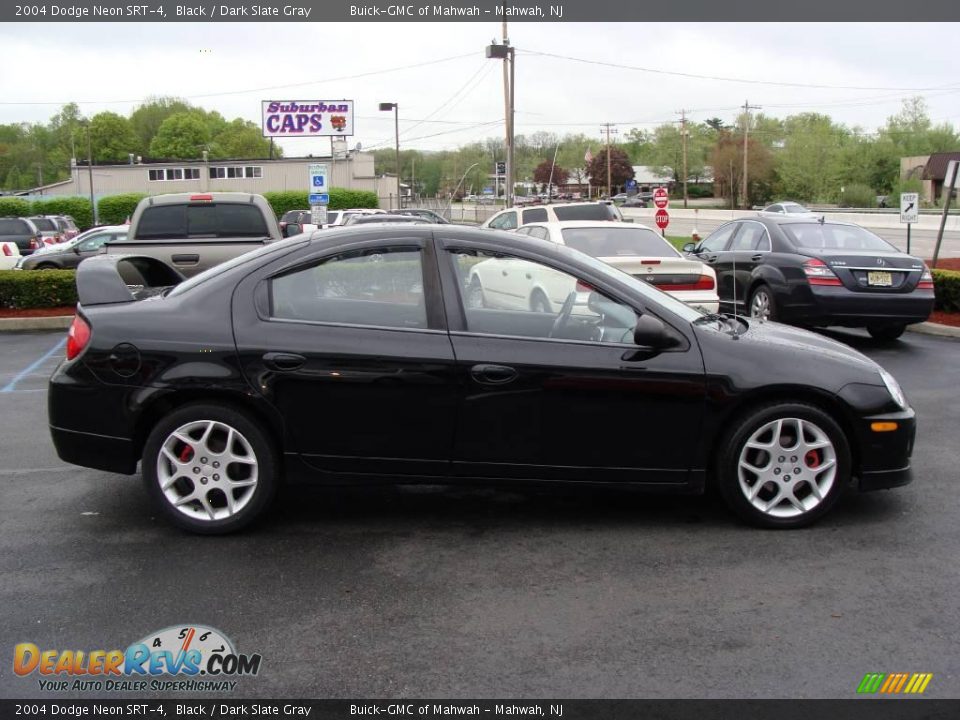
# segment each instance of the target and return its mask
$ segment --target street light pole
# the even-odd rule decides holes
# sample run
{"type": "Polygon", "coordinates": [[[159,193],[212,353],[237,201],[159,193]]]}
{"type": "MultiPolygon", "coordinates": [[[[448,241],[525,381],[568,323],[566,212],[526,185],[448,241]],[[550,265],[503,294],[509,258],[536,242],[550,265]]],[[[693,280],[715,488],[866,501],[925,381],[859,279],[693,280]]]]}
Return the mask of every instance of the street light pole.
{"type": "Polygon", "coordinates": [[[88,153],[88,168],[89,190],[93,223],[95,226],[99,224],[93,184],[92,153],[92,145],[89,121],[86,126],[88,153]]]}
{"type": "Polygon", "coordinates": [[[506,35],[506,23],[504,23],[504,35],[502,44],[494,43],[486,47],[486,57],[490,59],[500,59],[504,61],[505,101],[506,159],[506,175],[505,202],[508,207],[513,204],[514,180],[514,150],[515,80],[515,49],[509,45],[509,41],[506,35]]]}
{"type": "Polygon", "coordinates": [[[398,114],[398,103],[379,103],[379,111],[388,111],[393,110],[395,115],[395,142],[396,164],[396,180],[397,202],[397,207],[402,208],[400,168],[400,156],[398,114]]]}

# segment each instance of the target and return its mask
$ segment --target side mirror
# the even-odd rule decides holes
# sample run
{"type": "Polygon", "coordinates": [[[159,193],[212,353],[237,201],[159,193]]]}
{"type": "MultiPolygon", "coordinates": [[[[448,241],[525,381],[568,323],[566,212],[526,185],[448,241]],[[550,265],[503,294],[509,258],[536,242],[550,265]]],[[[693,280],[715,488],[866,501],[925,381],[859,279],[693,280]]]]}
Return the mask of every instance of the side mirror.
{"type": "Polygon", "coordinates": [[[80,249],[79,244],[74,244],[71,249],[72,249],[73,253],[79,255],[80,253],[80,249]]]}
{"type": "Polygon", "coordinates": [[[682,248],[683,253],[696,253],[696,248],[697,248],[696,244],[692,242],[687,242],[682,248]]]}
{"type": "Polygon", "coordinates": [[[301,225],[297,223],[288,223],[285,227],[283,233],[284,237],[291,237],[295,235],[301,234],[303,230],[301,225]]]}
{"type": "Polygon", "coordinates": [[[638,318],[634,330],[634,341],[638,346],[661,350],[676,346],[678,342],[677,338],[670,332],[662,321],[646,313],[638,318]]]}

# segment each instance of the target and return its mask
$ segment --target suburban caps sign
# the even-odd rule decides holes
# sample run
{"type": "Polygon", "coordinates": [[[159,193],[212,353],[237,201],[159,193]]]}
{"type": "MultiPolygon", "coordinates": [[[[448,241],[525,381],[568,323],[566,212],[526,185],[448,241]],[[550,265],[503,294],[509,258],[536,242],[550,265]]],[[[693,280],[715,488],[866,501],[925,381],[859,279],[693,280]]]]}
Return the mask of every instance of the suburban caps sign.
{"type": "Polygon", "coordinates": [[[262,101],[262,131],[264,137],[300,137],[353,136],[353,100],[322,101],[314,100],[306,101],[262,101]]]}

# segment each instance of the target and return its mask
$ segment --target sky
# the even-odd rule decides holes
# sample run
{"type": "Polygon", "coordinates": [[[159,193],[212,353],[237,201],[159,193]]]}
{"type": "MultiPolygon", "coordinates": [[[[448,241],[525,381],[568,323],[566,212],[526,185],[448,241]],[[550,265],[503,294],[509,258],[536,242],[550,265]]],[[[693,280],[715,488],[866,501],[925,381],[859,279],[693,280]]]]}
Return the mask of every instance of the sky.
{"type": "MultiPolygon", "coordinates": [[[[103,24],[1,24],[0,33],[0,123],[47,121],[65,102],[77,101],[87,117],[107,109],[127,116],[149,96],[177,96],[230,118],[240,117],[260,123],[260,100],[355,100],[355,135],[349,143],[369,149],[394,145],[393,113],[378,112],[378,102],[398,102],[401,147],[435,151],[502,135],[504,108],[502,63],[484,58],[484,47],[501,36],[501,23],[355,23],[103,24]]],[[[619,134],[676,120],[682,108],[693,122],[716,116],[730,123],[746,101],[775,117],[813,110],[831,115],[836,121],[873,131],[899,110],[904,97],[925,96],[932,120],[960,125],[960,78],[956,73],[957,24],[842,23],[780,24],[663,23],[517,23],[509,25],[510,43],[516,47],[516,133],[582,133],[601,138],[601,123],[615,123],[619,134]]],[[[328,139],[280,140],[287,157],[329,152],[328,139]]]]}

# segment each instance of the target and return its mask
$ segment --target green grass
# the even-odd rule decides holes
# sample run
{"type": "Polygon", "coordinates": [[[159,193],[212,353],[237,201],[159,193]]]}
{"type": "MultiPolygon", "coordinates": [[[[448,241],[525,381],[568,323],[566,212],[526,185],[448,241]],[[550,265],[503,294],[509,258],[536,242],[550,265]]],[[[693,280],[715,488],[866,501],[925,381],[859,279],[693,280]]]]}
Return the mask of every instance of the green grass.
{"type": "Polygon", "coordinates": [[[681,250],[684,245],[692,241],[689,236],[675,236],[669,235],[665,237],[677,250],[681,250]]]}

